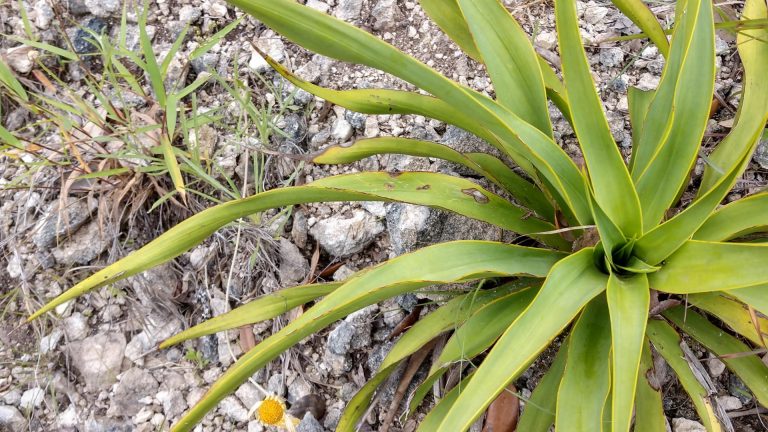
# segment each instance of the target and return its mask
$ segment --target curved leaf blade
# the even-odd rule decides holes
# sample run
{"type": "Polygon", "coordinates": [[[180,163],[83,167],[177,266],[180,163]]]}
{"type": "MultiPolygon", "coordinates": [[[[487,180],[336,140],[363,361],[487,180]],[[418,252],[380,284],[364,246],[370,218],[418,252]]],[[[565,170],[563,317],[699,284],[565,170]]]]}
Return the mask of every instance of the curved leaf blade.
{"type": "Polygon", "coordinates": [[[629,431],[632,418],[640,362],[650,301],[650,293],[647,276],[643,273],[630,278],[622,278],[613,274],[609,278],[606,294],[608,307],[610,314],[610,320],[612,348],[612,374],[613,382],[611,407],[612,431],[629,431]]]}
{"type": "Polygon", "coordinates": [[[574,0],[555,0],[556,21],[563,65],[563,75],[569,99],[572,105],[573,125],[581,146],[589,173],[594,196],[597,203],[627,238],[640,236],[643,227],[640,203],[629,173],[619,150],[612,136],[604,113],[602,104],[596,92],[581,39],[574,0]]]}
{"type": "Polygon", "coordinates": [[[420,5],[424,11],[465,53],[478,62],[482,62],[483,60],[473,38],[457,0],[419,0],[420,5]]]}
{"type": "Polygon", "coordinates": [[[659,51],[666,58],[669,53],[669,44],[664,31],[659,22],[651,11],[642,0],[612,0],[612,3],[616,6],[642,30],[649,38],[659,50],[659,51]]]}
{"type": "Polygon", "coordinates": [[[595,269],[592,257],[593,248],[585,248],[563,260],[554,266],[538,295],[527,309],[513,323],[500,338],[457,401],[463,409],[449,412],[437,430],[442,432],[467,429],[493,400],[530,362],[555,337],[561,332],[590,300],[606,289],[607,277],[595,269]]]}
{"type": "Polygon", "coordinates": [[[260,343],[240,358],[209,390],[203,397],[173,428],[174,432],[189,431],[222,399],[275,357],[305,337],[325,327],[340,318],[358,309],[413,289],[439,283],[447,283],[496,276],[526,274],[541,277],[563,256],[559,253],[498,243],[475,241],[457,241],[427,247],[415,252],[400,256],[353,277],[285,327],[260,343]]]}
{"type": "Polygon", "coordinates": [[[764,211],[768,204],[768,193],[761,193],[737,200],[719,209],[709,217],[705,223],[697,230],[693,237],[697,240],[708,241],[727,241],[740,236],[768,229],[768,214],[764,211]]]}
{"type": "Polygon", "coordinates": [[[730,295],[747,304],[759,311],[763,314],[768,316],[768,284],[751,287],[731,290],[726,294],[730,295]]]}
{"type": "Polygon", "coordinates": [[[667,310],[662,314],[678,327],[717,355],[721,356],[721,360],[735,373],[754,394],[756,398],[763,406],[768,405],[768,368],[756,354],[728,357],[729,354],[749,353],[752,349],[732,336],[724,332],[719,328],[711,323],[707,319],[695,312],[679,306],[667,310]]]}
{"type": "Polygon", "coordinates": [[[610,360],[611,344],[611,329],[608,308],[604,297],[600,296],[588,304],[573,328],[568,347],[568,352],[563,377],[558,391],[555,429],[560,431],[587,432],[598,432],[603,430],[603,414],[611,388],[610,360]]]}
{"type": "Polygon", "coordinates": [[[270,319],[282,314],[296,307],[328,294],[342,284],[338,283],[311,284],[287,288],[276,292],[261,296],[249,302],[226,313],[217,316],[168,338],[160,344],[159,348],[164,349],[190,339],[197,338],[207,335],[270,319]]]}
{"type": "MultiPolygon", "coordinates": [[[[765,336],[761,337],[758,333],[758,327],[763,335],[768,335],[768,319],[761,317],[757,317],[757,325],[752,321],[752,316],[745,305],[729,297],[725,293],[711,292],[713,293],[692,294],[687,296],[688,303],[715,316],[726,324],[732,329],[757,345],[762,344],[765,336]]],[[[740,290],[733,290],[728,293],[729,295],[740,290]]]]}
{"type": "Polygon", "coordinates": [[[667,259],[666,263],[659,271],[649,275],[649,281],[652,288],[660,291],[677,294],[686,294],[716,291],[726,291],[768,283],[768,268],[765,264],[768,260],[768,244],[748,244],[693,241],[688,242],[667,259]]]}
{"type": "Polygon", "coordinates": [[[644,338],[639,373],[637,381],[636,402],[636,408],[634,430],[646,432],[667,432],[666,420],[662,402],[662,398],[661,389],[654,388],[649,381],[648,376],[655,373],[652,355],[648,339],[644,338]]]}
{"type": "Polygon", "coordinates": [[[526,401],[525,409],[521,415],[518,425],[518,430],[529,432],[549,432],[550,428],[555,423],[556,413],[557,393],[560,385],[565,367],[569,341],[566,339],[561,346],[552,364],[537,386],[534,390],[530,398],[526,401]]]}
{"type": "Polygon", "coordinates": [[[494,87],[497,101],[525,121],[534,126],[549,137],[553,137],[544,83],[539,60],[527,35],[516,21],[498,0],[458,0],[459,6],[485,64],[494,87]]]}
{"type": "Polygon", "coordinates": [[[708,432],[723,432],[714,410],[712,396],[709,392],[699,381],[686,360],[681,346],[683,342],[675,330],[665,321],[652,319],[648,322],[647,334],[653,346],[674,371],[684,389],[688,393],[701,420],[708,432]]]}

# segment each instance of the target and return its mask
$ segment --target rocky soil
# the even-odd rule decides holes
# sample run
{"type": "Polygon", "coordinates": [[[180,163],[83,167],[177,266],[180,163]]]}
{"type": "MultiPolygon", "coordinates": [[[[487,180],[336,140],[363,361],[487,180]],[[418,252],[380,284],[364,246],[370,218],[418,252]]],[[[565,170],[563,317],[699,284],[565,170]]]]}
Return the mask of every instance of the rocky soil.
{"type": "MultiPolygon", "coordinates": [[[[428,244],[455,239],[512,240],[512,234],[457,216],[419,206],[377,203],[304,205],[287,214],[266,213],[261,224],[249,220],[225,229],[177,260],[71,302],[29,326],[23,320],[32,310],[98,268],[141,246],[190,213],[167,203],[148,213],[157,192],[153,190],[123,217],[110,217],[109,195],[74,188],[62,196],[66,170],[50,167],[37,169],[0,154],[0,383],[0,431],[166,431],[243,352],[243,332],[233,331],[188,342],[167,350],[155,349],[159,342],[176,332],[227,311],[259,295],[301,283],[320,273],[325,280],[343,280],[355,271],[428,244]],[[27,187],[18,187],[17,178],[29,176],[27,187]]],[[[486,143],[459,129],[424,117],[396,115],[364,116],[324,102],[283,82],[252,47],[251,42],[313,83],[336,88],[412,88],[387,74],[307,53],[249,17],[206,55],[189,63],[189,54],[208,37],[242,14],[219,0],[151,0],[150,29],[156,52],[163,53],[186,24],[192,27],[166,81],[190,82],[206,71],[231,76],[236,68],[244,81],[257,88],[261,102],[291,97],[294,108],[274,121],[284,133],[263,144],[280,153],[309,153],[364,137],[399,136],[433,140],[465,152],[490,148],[486,143]]],[[[391,346],[386,336],[417,304],[416,296],[406,295],[362,310],[306,340],[253,376],[251,380],[293,403],[312,393],[322,396],[327,410],[321,418],[305,417],[299,431],[334,430],[345,404],[372,375],[391,346]]],[[[649,90],[657,86],[664,61],[657,49],[642,41],[604,42],[610,38],[640,31],[608,2],[579,2],[582,32],[614,138],[628,155],[631,142],[626,91],[630,85],[649,90]]],[[[415,0],[306,0],[307,5],[362,27],[462,83],[493,95],[491,84],[483,68],[463,55],[426,17],[415,0]]],[[[77,44],[87,43],[77,29],[83,26],[117,36],[123,4],[118,0],[30,0],[0,4],[0,32],[25,37],[22,6],[36,36],[43,42],[61,45],[63,32],[77,44]]],[[[269,157],[267,184],[274,188],[295,172],[303,183],[334,174],[364,170],[456,172],[457,167],[439,161],[400,156],[373,157],[346,167],[299,165],[291,159],[269,157]]],[[[707,146],[714,145],[732,124],[740,90],[740,67],[732,36],[722,32],[717,39],[718,80],[716,90],[723,104],[707,132],[707,146]]],[[[264,429],[247,412],[264,395],[249,381],[228,397],[194,430],[256,432],[264,429]]],[[[547,59],[558,62],[553,10],[550,2],[505,1],[547,59]]],[[[210,127],[208,141],[223,172],[241,182],[248,165],[247,142],[241,142],[225,123],[210,127]]],[[[719,385],[721,403],[732,412],[755,408],[755,402],[740,390],[740,382],[700,348],[697,352],[719,385]]],[[[665,379],[666,409],[673,432],[704,431],[671,373],[665,379]]],[[[768,143],[764,144],[733,197],[765,188],[768,165],[768,143]]],[[[242,110],[220,86],[210,85],[197,92],[198,106],[223,109],[227,118],[236,118],[242,110]]],[[[26,78],[36,65],[27,48],[8,38],[0,38],[0,47],[14,70],[26,78]]],[[[17,109],[1,113],[5,127],[32,136],[39,132],[34,114],[17,109]]],[[[557,139],[572,156],[580,157],[574,134],[560,113],[552,108],[557,139]]],[[[548,361],[540,360],[516,382],[522,397],[529,396],[548,361]]],[[[386,385],[381,402],[367,417],[371,430],[377,430],[397,382],[397,376],[386,385]]],[[[283,327],[290,316],[267,321],[246,329],[257,342],[283,327]]],[[[760,416],[748,415],[732,419],[739,432],[768,430],[760,416]]],[[[61,76],[75,91],[87,92],[76,66],[61,67],[61,76]]],[[[667,24],[673,20],[674,4],[656,1],[653,11],[667,24]]],[[[139,41],[135,8],[128,8],[127,40],[139,41]]],[[[397,430],[413,431],[422,413],[394,425],[397,430]]],[[[42,136],[38,139],[61,146],[61,139],[42,136]]],[[[196,209],[212,205],[200,199],[191,206],[196,209]]],[[[704,161],[695,168],[700,176],[704,161]]]]}

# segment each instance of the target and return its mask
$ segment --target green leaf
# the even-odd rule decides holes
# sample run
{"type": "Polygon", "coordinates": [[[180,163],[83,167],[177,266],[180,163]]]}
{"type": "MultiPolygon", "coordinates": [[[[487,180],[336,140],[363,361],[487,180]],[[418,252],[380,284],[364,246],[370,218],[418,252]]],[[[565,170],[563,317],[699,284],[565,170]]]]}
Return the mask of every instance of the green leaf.
{"type": "Polygon", "coordinates": [[[710,216],[719,203],[728,193],[735,183],[744,166],[748,163],[750,159],[746,158],[741,161],[742,165],[734,167],[728,175],[720,178],[717,185],[683,211],[664,223],[656,227],[647,233],[636,242],[634,250],[635,255],[645,262],[654,266],[665,259],[692,237],[710,216]]]}
{"type": "Polygon", "coordinates": [[[78,60],[77,54],[71,51],[63,49],[47,43],[32,40],[12,35],[2,35],[7,39],[48,52],[64,59],[74,61],[78,60]]]}
{"type": "Polygon", "coordinates": [[[310,158],[313,163],[330,164],[351,163],[374,155],[385,154],[405,154],[413,156],[438,158],[462,165],[484,176],[509,192],[514,198],[546,219],[554,217],[554,209],[544,195],[532,184],[518,175],[497,158],[485,153],[459,153],[447,146],[431,142],[406,138],[388,137],[358,140],[350,145],[342,145],[330,146],[310,158]]]}
{"type": "Polygon", "coordinates": [[[498,0],[458,0],[459,5],[485,64],[494,87],[497,101],[524,120],[534,126],[549,137],[553,137],[543,77],[537,54],[534,50],[526,33],[498,0]]]}
{"type": "Polygon", "coordinates": [[[768,284],[765,284],[752,287],[730,290],[727,294],[732,296],[756,309],[765,315],[768,315],[768,284]]]}
{"type": "Polygon", "coordinates": [[[686,10],[683,20],[675,30],[671,53],[654,99],[651,103],[646,118],[632,175],[641,203],[643,214],[643,232],[655,227],[678,198],[681,189],[687,184],[689,174],[694,165],[709,116],[709,110],[714,84],[715,69],[714,62],[714,29],[711,0],[688,0],[686,4],[686,10]]]}
{"type": "Polygon", "coordinates": [[[349,175],[343,175],[325,178],[313,182],[312,186],[364,192],[388,199],[431,206],[457,212],[466,216],[487,222],[518,233],[527,234],[545,243],[563,250],[569,250],[570,246],[563,238],[556,234],[540,235],[535,233],[551,231],[556,228],[551,224],[532,216],[523,209],[513,205],[506,200],[483,189],[471,181],[443,174],[422,172],[389,173],[365,172],[349,175]]]}
{"type": "Polygon", "coordinates": [[[586,303],[604,290],[607,282],[607,277],[595,269],[592,257],[593,248],[586,248],[562,260],[554,266],[538,295],[531,304],[506,331],[495,345],[456,402],[463,409],[454,410],[447,414],[437,430],[443,432],[467,429],[494,399],[571,321],[586,303]]]}
{"type": "MultiPolygon", "coordinates": [[[[508,203],[502,205],[502,199],[480,189],[477,185],[466,180],[430,173],[403,174],[393,179],[385,173],[360,173],[360,182],[356,181],[353,175],[337,179],[330,177],[306,186],[284,188],[265,192],[244,199],[231,201],[203,211],[176,225],[148,244],[109,266],[95,273],[60,295],[30,316],[31,320],[65,302],[96,288],[112,283],[151,268],[175,257],[195,246],[223,226],[239,218],[272,208],[311,202],[350,201],[382,201],[399,200],[413,204],[435,203],[441,208],[460,212],[466,210],[474,214],[487,216],[507,226],[518,223],[509,219],[508,207],[514,208],[508,203]],[[437,190],[447,191],[454,187],[461,188],[452,192],[453,200],[437,194],[437,190]],[[369,193],[364,192],[367,182],[378,191],[369,193]],[[425,184],[431,184],[431,180],[441,180],[429,188],[423,188],[425,184]],[[407,188],[401,190],[397,188],[387,189],[386,184],[407,188]],[[356,190],[343,190],[346,184],[356,190]],[[382,185],[381,178],[388,178],[382,185]],[[426,178],[420,174],[430,174],[426,178]],[[503,221],[502,213],[507,215],[503,221]]],[[[546,224],[542,221],[520,220],[524,224],[546,224]]],[[[519,215],[524,213],[517,209],[519,215]]]]}
{"type": "Polygon", "coordinates": [[[647,334],[653,346],[674,371],[680,383],[689,395],[702,422],[709,432],[723,432],[715,413],[713,403],[709,390],[702,385],[687,361],[681,346],[684,342],[673,328],[666,322],[652,318],[648,323],[647,334]]]}
{"type": "Polygon", "coordinates": [[[638,373],[647,320],[650,301],[650,293],[647,276],[643,274],[636,275],[630,278],[623,278],[613,274],[609,278],[606,292],[608,307],[610,311],[611,336],[612,344],[612,380],[613,384],[611,409],[612,415],[612,431],[629,431],[632,418],[638,373]]]}
{"type": "MultiPolygon", "coordinates": [[[[693,294],[687,296],[686,302],[715,316],[726,324],[736,332],[747,338],[755,344],[759,345],[763,343],[764,338],[758,334],[755,323],[752,321],[752,317],[746,306],[740,302],[729,297],[724,293],[713,292],[709,293],[693,294]]],[[[758,317],[758,322],[762,332],[768,334],[768,320],[762,317],[758,317]]],[[[729,295],[735,292],[740,290],[733,290],[728,293],[729,295]]]]}
{"type": "Polygon", "coordinates": [[[144,0],[142,10],[139,16],[139,43],[141,51],[144,57],[145,66],[144,70],[147,74],[149,78],[150,84],[154,93],[158,103],[162,106],[166,106],[166,91],[164,85],[164,78],[158,65],[151,40],[146,30],[147,22],[147,16],[149,9],[149,4],[148,0],[144,0]]]}
{"type": "Polygon", "coordinates": [[[724,332],[719,328],[697,313],[680,306],[664,311],[663,315],[683,331],[691,336],[707,348],[719,356],[724,363],[735,373],[754,394],[759,403],[764,406],[768,406],[768,368],[756,354],[747,355],[752,349],[732,336],[724,332]],[[732,354],[743,354],[735,357],[728,357],[732,354]]]}
{"type": "Polygon", "coordinates": [[[25,147],[18,138],[17,138],[9,131],[4,127],[0,124],[0,142],[11,146],[19,150],[25,150],[25,147]]]}
{"type": "MultiPolygon", "coordinates": [[[[768,118],[768,82],[765,78],[768,73],[768,26],[764,25],[750,30],[743,30],[738,33],[736,45],[744,70],[742,97],[739,107],[736,124],[729,134],[708,157],[713,166],[706,166],[698,194],[705,193],[715,186],[719,178],[746,155],[751,154],[768,118]]],[[[768,7],[763,0],[747,0],[742,11],[742,20],[768,19],[768,7]]]]}
{"type": "Polygon", "coordinates": [[[478,62],[484,61],[478,50],[463,14],[460,8],[457,0],[419,0],[421,7],[426,14],[468,55],[478,62]]]}
{"type": "Polygon", "coordinates": [[[461,393],[466,387],[474,375],[474,373],[471,373],[445,395],[430,411],[427,415],[421,422],[416,432],[432,432],[436,430],[444,419],[453,409],[461,393]]]}
{"type": "Polygon", "coordinates": [[[555,423],[556,413],[557,394],[562,378],[565,366],[569,342],[567,338],[561,346],[550,367],[534,390],[531,396],[526,402],[525,409],[520,417],[517,430],[529,432],[549,432],[550,428],[555,423]]]}
{"type": "Polygon", "coordinates": [[[427,91],[452,106],[461,107],[464,116],[478,123],[489,132],[478,136],[492,135],[496,138],[490,141],[506,153],[535,180],[541,173],[554,188],[564,208],[573,210],[581,224],[589,223],[590,216],[582,185],[582,175],[572,160],[552,139],[511,112],[482,94],[453,82],[427,66],[368,33],[327,15],[289,0],[232,0],[232,4],[240,7],[291,40],[315,52],[344,61],[364,64],[395,75],[427,91]]]}
{"type": "Polygon", "coordinates": [[[661,389],[653,386],[649,381],[648,376],[655,373],[653,360],[648,339],[645,338],[642,347],[642,353],[637,383],[634,431],[641,432],[666,432],[666,421],[663,406],[661,389]]]}
{"type": "Polygon", "coordinates": [[[273,318],[294,308],[328,294],[339,287],[342,283],[325,283],[321,284],[311,284],[287,288],[268,294],[259,297],[226,313],[217,316],[168,338],[160,344],[159,348],[164,349],[190,339],[196,338],[226,330],[237,328],[244,325],[256,323],[273,318]]]}
{"type": "Polygon", "coordinates": [[[29,101],[29,96],[23,87],[14,74],[4,61],[0,61],[0,82],[7,86],[15,95],[25,101],[29,101]]]}
{"type": "Polygon", "coordinates": [[[658,49],[661,54],[666,57],[669,53],[669,44],[664,31],[659,22],[651,11],[642,0],[612,0],[612,3],[616,6],[642,30],[650,39],[658,49]]]}
{"type": "Polygon", "coordinates": [[[529,289],[486,304],[469,318],[454,333],[445,345],[437,360],[432,365],[429,375],[414,392],[409,405],[411,411],[415,411],[426,395],[432,388],[433,383],[445,373],[449,367],[457,362],[466,361],[473,358],[491,346],[506,329],[530,303],[538,289],[529,289]]]}
{"type": "Polygon", "coordinates": [[[627,94],[630,120],[632,131],[632,153],[629,166],[631,170],[634,165],[635,156],[640,145],[644,121],[648,111],[650,104],[653,99],[655,92],[652,90],[648,91],[644,91],[634,87],[630,87],[627,94]]]}
{"type": "Polygon", "coordinates": [[[685,294],[715,291],[725,291],[768,283],[768,268],[765,264],[768,259],[768,244],[749,244],[706,242],[692,240],[687,242],[666,260],[666,264],[657,272],[649,275],[650,284],[653,289],[674,294],[685,294]]]}
{"type": "Polygon", "coordinates": [[[222,40],[242,22],[243,16],[233,21],[210,37],[202,44],[192,51],[189,56],[190,61],[200,57],[206,53],[218,43],[222,40]]]}
{"type": "Polygon", "coordinates": [[[313,333],[356,310],[407,291],[439,283],[448,283],[495,276],[509,276],[523,273],[542,277],[562,255],[546,251],[491,242],[459,241],[427,247],[412,253],[400,256],[353,277],[299,317],[243,355],[210,389],[206,395],[172,428],[174,432],[189,431],[223,398],[238,387],[254,373],[291,346],[313,333]]]}
{"type": "Polygon", "coordinates": [[[755,232],[759,232],[768,229],[768,214],[764,211],[768,203],[768,193],[761,193],[737,200],[719,209],[709,217],[705,223],[697,230],[693,238],[697,240],[712,241],[725,241],[755,232]]]}
{"type": "Polygon", "coordinates": [[[610,364],[611,340],[609,316],[605,298],[600,296],[589,303],[573,328],[570,339],[564,373],[557,396],[557,404],[555,429],[559,431],[588,432],[598,432],[603,430],[603,412],[611,387],[610,364]]]}
{"type": "Polygon", "coordinates": [[[354,431],[356,425],[367,410],[375,391],[391,374],[400,363],[404,359],[443,332],[456,328],[478,311],[490,303],[496,303],[501,300],[518,299],[531,296],[524,294],[532,291],[528,288],[522,292],[517,292],[520,288],[520,283],[510,283],[494,289],[473,291],[453,299],[417,322],[397,341],[385,358],[374,376],[370,378],[348,403],[337,427],[338,431],[354,431]]]}
{"type": "Polygon", "coordinates": [[[573,125],[581,146],[589,173],[595,201],[628,239],[641,235],[643,225],[639,200],[623,158],[611,134],[600,99],[596,92],[582,43],[577,18],[575,0],[555,0],[555,6],[559,45],[562,57],[564,81],[572,107],[573,125]]]}

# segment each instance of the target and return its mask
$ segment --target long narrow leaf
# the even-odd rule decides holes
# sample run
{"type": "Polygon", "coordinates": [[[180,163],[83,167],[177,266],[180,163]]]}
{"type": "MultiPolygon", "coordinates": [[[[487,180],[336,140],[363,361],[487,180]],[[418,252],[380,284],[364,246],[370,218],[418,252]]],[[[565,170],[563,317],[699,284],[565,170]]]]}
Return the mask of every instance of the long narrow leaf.
{"type": "MultiPolygon", "coordinates": [[[[744,70],[742,97],[736,123],[731,132],[708,157],[712,165],[706,167],[699,191],[701,195],[714,187],[718,179],[745,155],[750,154],[768,119],[768,82],[765,78],[768,73],[768,27],[764,25],[753,29],[740,31],[737,36],[737,47],[744,70]]],[[[742,11],[742,20],[761,19],[768,19],[768,6],[763,0],[747,0],[742,11]]]]}
{"type": "Polygon", "coordinates": [[[678,306],[664,312],[664,316],[681,329],[717,355],[721,357],[722,361],[735,373],[754,394],[759,403],[764,406],[768,405],[768,368],[756,354],[747,355],[752,349],[732,336],[724,332],[719,328],[697,313],[678,306]],[[735,353],[736,357],[729,357],[735,353]]]}
{"type": "Polygon", "coordinates": [[[548,432],[555,421],[556,415],[557,394],[562,378],[566,361],[569,342],[567,338],[561,346],[551,366],[534,390],[530,397],[526,402],[525,409],[519,419],[518,428],[519,431],[533,432],[548,432]]]}
{"type": "Polygon", "coordinates": [[[612,414],[612,431],[629,431],[632,418],[637,379],[648,314],[650,299],[650,292],[646,275],[642,274],[629,278],[622,278],[612,273],[608,282],[606,294],[610,314],[612,349],[612,374],[613,382],[611,410],[612,414]]]}
{"type": "Polygon", "coordinates": [[[421,7],[434,22],[468,55],[478,62],[482,62],[483,60],[473,38],[457,0],[419,0],[421,7]]]}
{"type": "Polygon", "coordinates": [[[600,432],[603,428],[603,413],[611,388],[610,360],[611,346],[611,329],[608,308],[604,297],[600,296],[589,303],[576,323],[571,334],[564,374],[558,391],[555,429],[559,431],[588,432],[600,432]]]}
{"type": "Polygon", "coordinates": [[[632,136],[632,153],[629,166],[631,170],[634,165],[635,156],[639,150],[644,122],[651,102],[654,96],[654,91],[644,91],[634,87],[630,87],[627,94],[632,136]]]}
{"type": "Polygon", "coordinates": [[[462,408],[448,413],[437,430],[443,432],[467,429],[472,423],[494,399],[530,362],[543,349],[560,333],[590,300],[606,289],[607,277],[595,269],[592,258],[593,248],[585,248],[563,260],[553,268],[538,295],[531,304],[500,338],[457,401],[462,408]]]}
{"type": "Polygon", "coordinates": [[[654,44],[662,55],[666,57],[669,52],[669,44],[664,31],[659,22],[654,15],[642,0],[612,0],[613,4],[616,6],[640,28],[649,38],[654,44]]]}
{"type": "Polygon", "coordinates": [[[652,288],[661,291],[678,294],[684,294],[717,291],[725,291],[768,283],[768,268],[765,264],[768,260],[768,244],[747,244],[689,241],[670,257],[662,269],[648,276],[652,288]]]}
{"type": "MultiPolygon", "coordinates": [[[[768,319],[761,317],[757,317],[757,323],[753,322],[753,316],[744,304],[733,299],[723,293],[711,292],[713,293],[692,294],[687,296],[688,303],[713,315],[727,325],[736,332],[747,338],[755,344],[759,345],[763,343],[766,336],[761,336],[758,332],[758,328],[761,333],[768,335],[768,319]]],[[[731,294],[739,290],[733,290],[728,293],[731,294]]]]}
{"type": "Polygon", "coordinates": [[[707,220],[696,232],[693,238],[697,240],[712,241],[726,241],[744,235],[768,229],[768,214],[764,211],[768,206],[768,193],[761,193],[737,200],[721,208],[710,216],[707,220]]]}
{"type": "Polygon", "coordinates": [[[635,417],[634,430],[638,432],[666,432],[666,421],[663,407],[661,389],[657,388],[660,384],[654,380],[654,385],[650,384],[649,377],[655,374],[654,365],[648,338],[645,338],[643,343],[642,354],[637,382],[636,401],[636,413],[635,417]]]}
{"type": "Polygon", "coordinates": [[[562,255],[536,249],[526,248],[489,242],[460,241],[435,245],[393,259],[352,278],[284,328],[263,341],[240,358],[210,389],[203,397],[173,428],[174,432],[189,431],[222,399],[275,357],[305,337],[325,327],[340,318],[358,309],[417,287],[493,276],[512,275],[524,273],[542,277],[562,255]]]}
{"type": "Polygon", "coordinates": [[[548,136],[552,137],[552,126],[550,121],[545,88],[538,57],[526,33],[498,0],[458,0],[459,5],[485,64],[495,89],[496,97],[500,104],[504,106],[548,136]]]}
{"type": "Polygon", "coordinates": [[[563,64],[563,74],[568,94],[572,107],[573,125],[581,146],[590,176],[596,202],[626,237],[632,238],[640,235],[643,227],[640,202],[633,186],[631,177],[612,135],[603,111],[603,106],[595,90],[588,63],[581,40],[577,17],[575,0],[556,0],[555,4],[557,29],[563,64]]]}

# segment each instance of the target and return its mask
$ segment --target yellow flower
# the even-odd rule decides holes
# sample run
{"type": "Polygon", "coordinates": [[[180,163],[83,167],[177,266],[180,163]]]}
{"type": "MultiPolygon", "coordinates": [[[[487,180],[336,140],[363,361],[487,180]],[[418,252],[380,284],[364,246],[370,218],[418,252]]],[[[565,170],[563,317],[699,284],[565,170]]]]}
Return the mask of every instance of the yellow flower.
{"type": "Polygon", "coordinates": [[[251,409],[249,413],[249,417],[255,414],[257,420],[263,425],[268,427],[273,426],[286,429],[290,432],[294,432],[300,420],[287,413],[285,402],[281,397],[273,394],[269,394],[263,400],[256,403],[251,409]]]}

